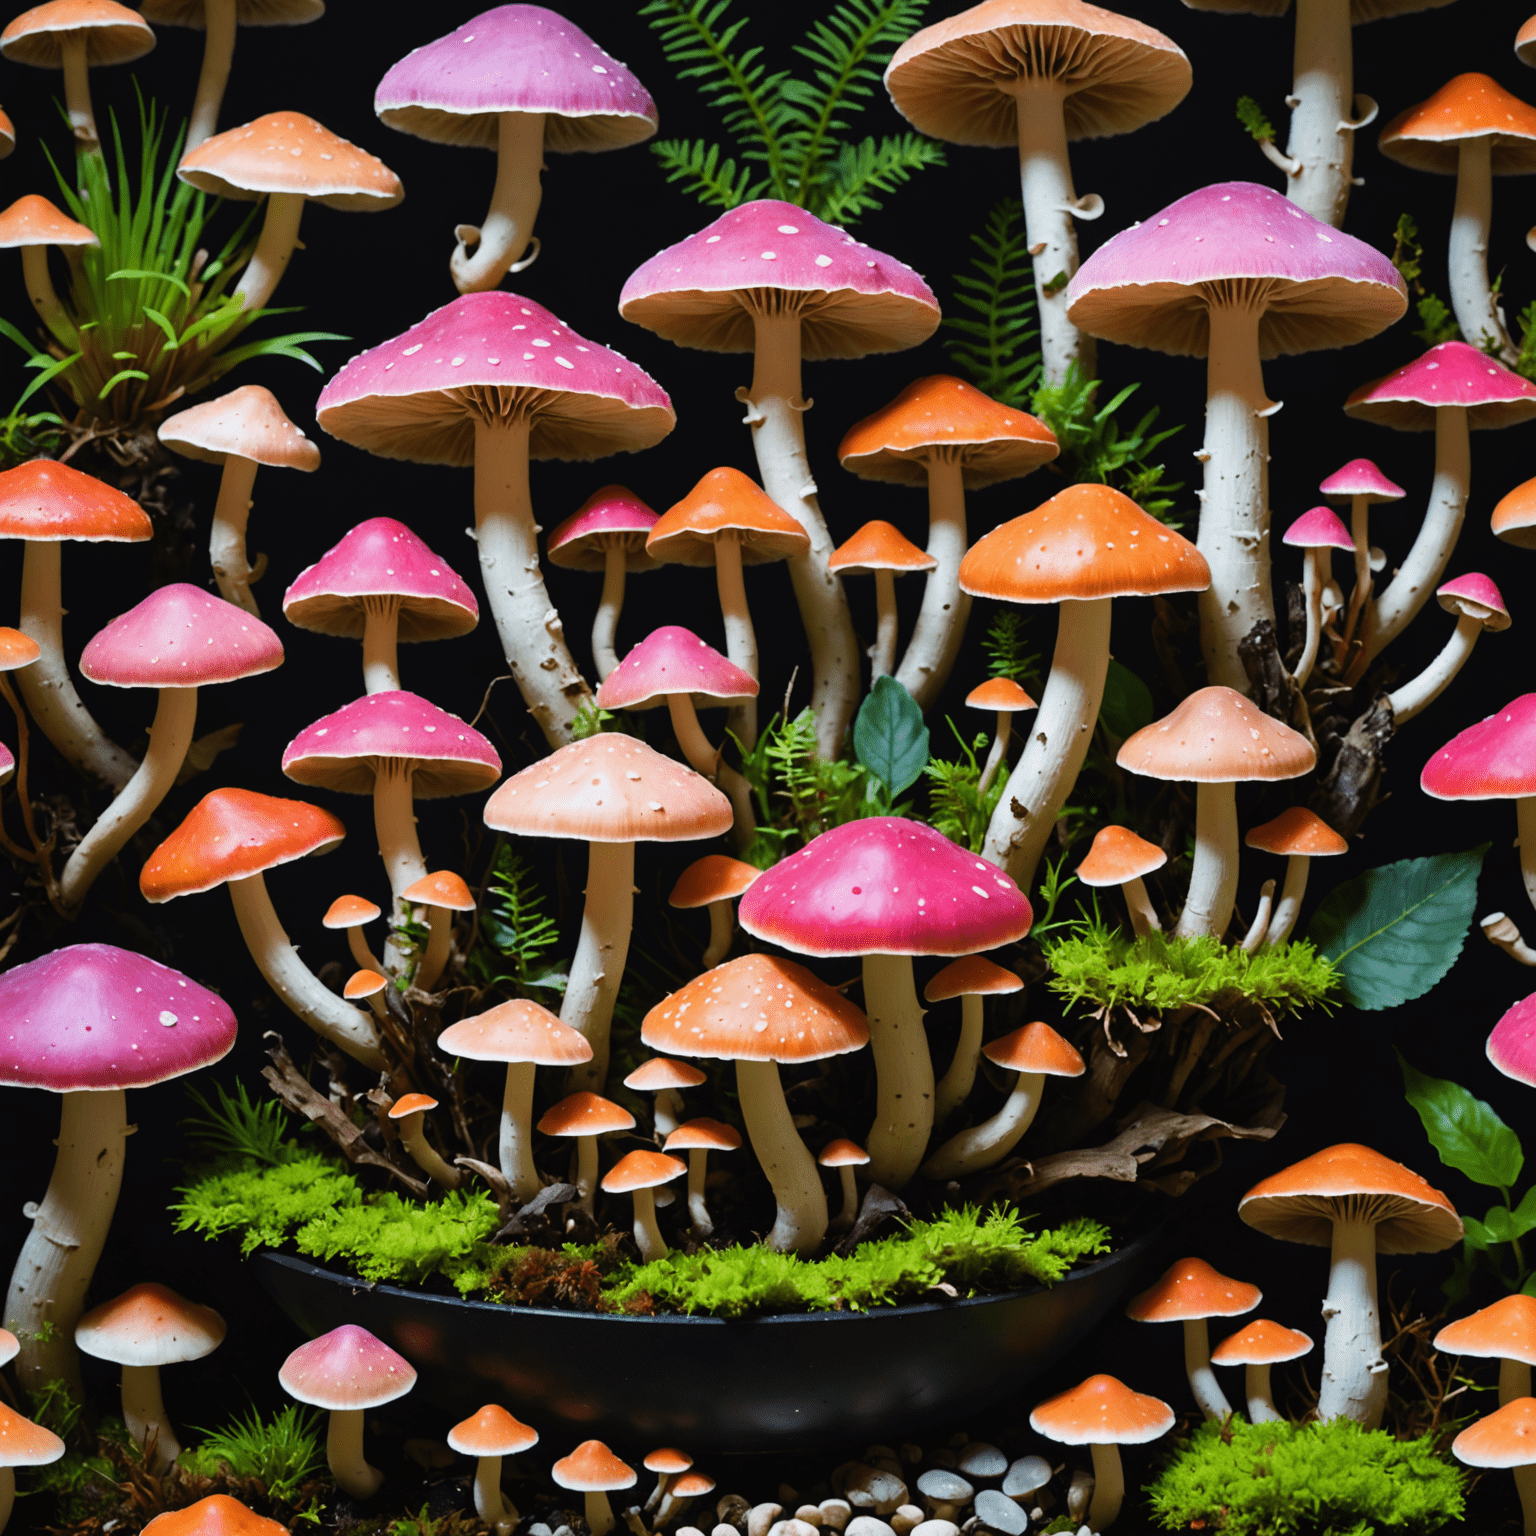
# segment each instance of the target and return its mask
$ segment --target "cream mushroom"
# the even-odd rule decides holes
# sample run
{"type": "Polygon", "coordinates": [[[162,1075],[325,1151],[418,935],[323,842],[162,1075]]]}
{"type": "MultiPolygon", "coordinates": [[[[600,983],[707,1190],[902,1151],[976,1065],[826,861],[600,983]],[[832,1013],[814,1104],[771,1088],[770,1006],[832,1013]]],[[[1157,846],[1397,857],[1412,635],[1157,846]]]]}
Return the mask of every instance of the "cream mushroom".
{"type": "Polygon", "coordinates": [[[1340,855],[1348,851],[1348,842],[1310,809],[1294,805],[1274,819],[1250,830],[1244,839],[1247,846],[1287,858],[1286,876],[1280,899],[1274,908],[1267,926],[1265,942],[1272,946],[1284,943],[1294,929],[1305,892],[1312,858],[1340,855]]]}
{"type": "Polygon", "coordinates": [[[837,1215],[831,1218],[829,1231],[846,1232],[852,1228],[860,1209],[860,1198],[856,1182],[855,1168],[867,1166],[870,1160],[868,1152],[848,1138],[837,1138],[827,1144],[817,1156],[818,1166],[837,1170],[842,1194],[842,1205],[837,1215]]]}

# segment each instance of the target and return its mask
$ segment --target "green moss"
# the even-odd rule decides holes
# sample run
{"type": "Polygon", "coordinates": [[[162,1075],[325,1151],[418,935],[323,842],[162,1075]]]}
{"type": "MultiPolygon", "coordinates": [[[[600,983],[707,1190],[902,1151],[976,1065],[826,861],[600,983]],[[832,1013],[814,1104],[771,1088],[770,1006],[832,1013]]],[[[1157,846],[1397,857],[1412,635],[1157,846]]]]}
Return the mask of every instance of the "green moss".
{"type": "Polygon", "coordinates": [[[306,1224],[361,1204],[364,1195],[354,1178],[332,1160],[318,1153],[290,1149],[285,1161],[275,1166],[245,1164],[238,1166],[224,1165],[177,1192],[184,1198],[172,1205],[177,1231],[197,1231],[210,1238],[238,1231],[245,1255],[262,1246],[279,1246],[306,1224]]]}
{"type": "Polygon", "coordinates": [[[365,1280],[420,1283],[439,1273],[453,1282],[463,1271],[482,1272],[495,1256],[488,1241],[501,1224],[496,1203],[485,1193],[457,1190],[430,1204],[407,1202],[392,1191],[329,1213],[307,1223],[293,1235],[298,1252],[327,1263],[341,1257],[365,1280]]]}
{"type": "Polygon", "coordinates": [[[1235,1418],[1227,1425],[1205,1422],[1171,1454],[1146,1492],[1153,1519],[1167,1530],[1218,1529],[1225,1536],[1366,1536],[1381,1532],[1431,1533],[1463,1515],[1465,1474],[1437,1453],[1428,1439],[1397,1441],[1383,1431],[1367,1431],[1348,1419],[1301,1426],[1284,1423],[1252,1425],[1235,1418]]]}

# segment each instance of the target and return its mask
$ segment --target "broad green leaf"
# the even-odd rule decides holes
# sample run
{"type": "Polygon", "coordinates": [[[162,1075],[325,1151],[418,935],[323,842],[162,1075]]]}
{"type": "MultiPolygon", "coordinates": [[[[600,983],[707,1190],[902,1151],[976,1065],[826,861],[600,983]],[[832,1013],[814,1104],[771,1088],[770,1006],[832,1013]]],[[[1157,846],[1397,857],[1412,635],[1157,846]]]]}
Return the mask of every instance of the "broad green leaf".
{"type": "Polygon", "coordinates": [[[1331,891],[1314,914],[1306,935],[1322,955],[1334,961],[1344,982],[1346,1001],[1368,1011],[1392,1007],[1424,995],[1447,974],[1460,952],[1475,909],[1477,878],[1488,843],[1466,851],[1401,861],[1370,870],[1331,891]]]}
{"type": "Polygon", "coordinates": [[[916,782],[928,761],[929,737],[920,708],[901,684],[888,675],[878,678],[860,708],[853,727],[853,746],[859,762],[885,784],[893,801],[916,782]]]}
{"type": "Polygon", "coordinates": [[[1112,658],[1109,663],[1098,719],[1108,735],[1122,742],[1154,719],[1155,708],[1151,691],[1138,675],[1112,658]]]}
{"type": "Polygon", "coordinates": [[[1492,1241],[1487,1229],[1481,1221],[1471,1217],[1463,1217],[1464,1235],[1464,1251],[1470,1264],[1472,1254],[1488,1249],[1492,1241]]]}
{"type": "MultiPolygon", "coordinates": [[[[1442,1162],[1479,1183],[1508,1191],[1518,1178],[1524,1161],[1520,1139],[1489,1105],[1458,1084],[1419,1072],[1398,1052],[1407,1100],[1417,1113],[1442,1162]]],[[[1508,1241],[1507,1237],[1493,1235],[1492,1241],[1508,1241]]]]}
{"type": "Polygon", "coordinates": [[[1504,1205],[1489,1207],[1484,1217],[1483,1224],[1489,1241],[1493,1243],[1507,1243],[1517,1240],[1536,1226],[1536,1214],[1526,1216],[1518,1209],[1512,1210],[1504,1205]]]}

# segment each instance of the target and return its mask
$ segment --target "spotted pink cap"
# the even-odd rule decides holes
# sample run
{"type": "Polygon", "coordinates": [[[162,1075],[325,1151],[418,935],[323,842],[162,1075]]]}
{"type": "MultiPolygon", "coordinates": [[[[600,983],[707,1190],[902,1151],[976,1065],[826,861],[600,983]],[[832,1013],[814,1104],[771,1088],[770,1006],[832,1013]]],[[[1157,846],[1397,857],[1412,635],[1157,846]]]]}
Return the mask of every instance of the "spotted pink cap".
{"type": "Polygon", "coordinates": [[[575,513],[560,523],[547,538],[547,553],[551,564],[572,569],[604,570],[608,548],[617,546],[626,552],[625,570],[631,574],[653,571],[660,567],[646,552],[646,538],[660,516],[636,495],[622,485],[607,485],[594,492],[575,513]]]}
{"type": "Polygon", "coordinates": [[[1492,631],[1501,631],[1508,628],[1512,622],[1499,589],[1488,576],[1473,572],[1454,578],[1437,589],[1436,597],[1443,610],[1463,616],[1481,618],[1484,628],[1492,631]]]}
{"type": "Polygon", "coordinates": [[[478,621],[478,605],[472,592],[459,576],[410,529],[392,518],[376,516],[353,528],[317,562],[304,570],[290,586],[283,600],[284,614],[294,625],[322,633],[358,639],[364,635],[369,600],[381,597],[399,598],[398,640],[408,642],[452,638],[471,631],[478,621]]]}
{"type": "Polygon", "coordinates": [[[754,678],[686,628],[676,625],[660,627],[635,646],[600,685],[595,702],[604,709],[644,708],[662,701],[668,694],[687,693],[694,696],[694,704],[701,707],[758,696],[758,683],[754,678]]]}
{"type": "Polygon", "coordinates": [[[174,583],[161,588],[99,631],[86,646],[79,661],[82,673],[94,683],[125,687],[192,688],[232,681],[276,669],[285,659],[281,643],[273,629],[241,608],[188,583],[174,583]]]}
{"type": "Polygon", "coordinates": [[[381,759],[408,760],[413,763],[412,795],[417,799],[444,797],[489,788],[501,774],[500,758],[488,740],[465,722],[410,691],[398,690],[370,694],[319,720],[296,737],[283,752],[282,771],[298,783],[351,793],[372,794],[376,765],[381,759]]]}
{"type": "Polygon", "coordinates": [[[1348,415],[1402,431],[1432,431],[1437,411],[1442,406],[1465,406],[1470,430],[1503,428],[1536,417],[1536,386],[1478,349],[1458,340],[1435,345],[1416,360],[1352,391],[1343,408],[1348,415]]]}
{"type": "Polygon", "coordinates": [[[815,296],[801,308],[801,351],[804,358],[853,358],[914,347],[934,333],[940,317],[938,301],[917,272],[792,204],[764,198],[730,209],[705,229],[658,253],[630,275],[618,303],[623,317],[681,345],[712,351],[751,352],[755,345],[753,316],[736,296],[752,289],[815,296]]]}
{"type": "Polygon", "coordinates": [[[300,1346],[288,1356],[279,1372],[279,1382],[287,1393],[301,1402],[332,1411],[364,1409],[383,1405],[407,1394],[415,1384],[417,1374],[411,1363],[367,1330],[357,1325],[343,1325],[300,1346]]]}
{"type": "Polygon", "coordinates": [[[614,351],[581,337],[543,307],[502,289],[466,294],[437,310],[402,335],[352,358],[324,388],[317,404],[318,423],[329,435],[384,457],[464,466],[475,462],[475,423],[485,411],[495,417],[514,391],[530,420],[530,454],[532,458],[584,459],[650,447],[670,432],[676,420],[668,395],[646,372],[614,351]],[[482,408],[477,398],[489,392],[491,402],[482,408]]]}
{"type": "Polygon", "coordinates": [[[1491,1063],[1506,1076],[1531,1086],[1536,1086],[1536,993],[1515,1004],[1501,1017],[1487,1039],[1486,1052],[1491,1063]]]}
{"type": "Polygon", "coordinates": [[[832,828],[765,872],[746,890],[739,907],[739,923],[747,932],[801,954],[824,957],[861,955],[869,953],[956,956],[989,950],[1026,936],[1033,918],[1029,901],[999,867],[981,860],[924,824],[896,817],[872,817],[832,828]]]}
{"type": "Polygon", "coordinates": [[[15,771],[15,759],[9,748],[0,742],[0,783],[7,781],[15,771]]]}
{"type": "Polygon", "coordinates": [[[1457,734],[1428,761],[1421,775],[1421,789],[1438,799],[1488,799],[1519,798],[1536,795],[1536,693],[1526,693],[1507,706],[1457,734]]]}
{"type": "Polygon", "coordinates": [[[236,1016],[222,999],[174,970],[144,956],[105,944],[78,944],[56,950],[0,974],[0,1085],[65,1092],[145,1087],[192,1072],[225,1056],[236,1040],[236,1016]]]}
{"type": "Polygon", "coordinates": [[[1322,482],[1319,487],[1320,492],[1331,500],[1348,501],[1358,497],[1371,504],[1402,499],[1407,494],[1404,490],[1386,477],[1373,461],[1363,458],[1352,460],[1322,482]]]}
{"type": "Polygon", "coordinates": [[[1354,545],[1349,530],[1330,508],[1318,506],[1303,514],[1292,523],[1283,535],[1282,542],[1288,545],[1306,548],[1331,548],[1353,551],[1354,545]]]}

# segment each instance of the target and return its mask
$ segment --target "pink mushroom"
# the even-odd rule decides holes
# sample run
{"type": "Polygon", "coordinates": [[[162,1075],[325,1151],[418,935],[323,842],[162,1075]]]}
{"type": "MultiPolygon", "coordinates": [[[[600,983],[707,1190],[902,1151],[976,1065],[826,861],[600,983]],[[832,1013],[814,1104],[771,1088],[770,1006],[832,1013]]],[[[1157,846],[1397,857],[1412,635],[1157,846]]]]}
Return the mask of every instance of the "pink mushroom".
{"type": "Polygon", "coordinates": [[[1303,514],[1289,526],[1282,538],[1282,543],[1305,551],[1303,587],[1306,605],[1306,628],[1303,649],[1293,673],[1297,686],[1305,687],[1316,661],[1323,625],[1323,591],[1330,577],[1330,549],[1353,551],[1354,547],[1349,531],[1329,508],[1318,506],[1303,514]]]}
{"type": "Polygon", "coordinates": [[[1423,710],[1444,691],[1468,659],[1481,632],[1509,629],[1511,620],[1499,590],[1488,576],[1471,572],[1442,585],[1436,594],[1440,607],[1457,617],[1457,626],[1442,649],[1419,674],[1395,688],[1389,696],[1395,722],[1401,724],[1423,710]]]}
{"type": "Polygon", "coordinates": [[[1355,579],[1345,616],[1342,637],[1346,643],[1352,639],[1362,611],[1371,594],[1373,566],[1369,533],[1369,510],[1372,505],[1403,499],[1407,493],[1384,475],[1370,459],[1359,458],[1352,460],[1322,482],[1318,489],[1329,500],[1337,504],[1348,503],[1351,509],[1350,528],[1354,553],[1355,579]]]}
{"type": "Polygon", "coordinates": [[[1536,993],[1515,1004],[1504,1013],[1488,1037],[1486,1053],[1491,1063],[1505,1076],[1529,1086],[1536,1087],[1536,993]]]}

